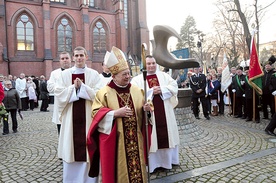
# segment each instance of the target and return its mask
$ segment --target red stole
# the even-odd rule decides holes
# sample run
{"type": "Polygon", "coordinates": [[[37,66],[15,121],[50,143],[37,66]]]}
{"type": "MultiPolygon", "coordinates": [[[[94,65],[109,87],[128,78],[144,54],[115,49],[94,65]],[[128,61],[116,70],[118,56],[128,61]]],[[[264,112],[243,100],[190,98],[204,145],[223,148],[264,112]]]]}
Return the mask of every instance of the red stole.
{"type": "MultiPolygon", "coordinates": [[[[75,161],[85,161],[87,160],[86,153],[86,116],[85,103],[85,99],[80,98],[78,101],[73,102],[73,137],[74,151],[74,155],[75,161]]],[[[84,74],[72,74],[72,84],[74,84],[74,80],[77,78],[80,78],[85,84],[84,74]]]]}
{"type": "Polygon", "coordinates": [[[112,123],[114,124],[111,132],[109,135],[103,134],[98,132],[98,125],[99,123],[111,109],[104,107],[103,106],[96,114],[93,119],[92,124],[89,130],[87,138],[87,146],[89,154],[90,160],[90,165],[89,176],[92,177],[97,177],[99,174],[99,161],[101,158],[101,164],[102,164],[101,168],[102,174],[102,182],[105,183],[105,182],[110,183],[115,183],[116,171],[115,172],[116,158],[116,146],[117,124],[116,122],[112,123]]]}
{"type": "MultiPolygon", "coordinates": [[[[162,98],[161,99],[160,95],[154,95],[153,102],[152,100],[155,109],[154,116],[155,114],[156,127],[157,137],[158,149],[169,148],[168,132],[167,128],[167,124],[165,112],[164,105],[162,98]]],[[[154,75],[148,75],[147,77],[147,81],[150,89],[151,88],[155,86],[160,86],[160,85],[157,77],[155,73],[154,75]]]]}

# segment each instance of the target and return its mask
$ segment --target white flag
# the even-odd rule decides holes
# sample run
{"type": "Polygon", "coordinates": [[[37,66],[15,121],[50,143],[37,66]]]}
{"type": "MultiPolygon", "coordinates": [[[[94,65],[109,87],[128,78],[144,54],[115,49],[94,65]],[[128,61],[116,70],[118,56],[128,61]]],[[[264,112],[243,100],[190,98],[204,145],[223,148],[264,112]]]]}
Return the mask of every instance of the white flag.
{"type": "Polygon", "coordinates": [[[221,83],[221,91],[224,92],[229,86],[232,82],[232,78],[230,74],[229,67],[228,65],[227,65],[222,72],[221,83]]]}

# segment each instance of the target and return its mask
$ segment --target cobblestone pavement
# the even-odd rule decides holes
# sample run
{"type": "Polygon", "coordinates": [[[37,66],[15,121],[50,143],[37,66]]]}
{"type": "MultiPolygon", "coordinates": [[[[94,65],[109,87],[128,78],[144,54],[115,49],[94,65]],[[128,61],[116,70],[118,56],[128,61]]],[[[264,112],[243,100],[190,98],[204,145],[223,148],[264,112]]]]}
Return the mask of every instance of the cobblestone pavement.
{"type": "MultiPolygon", "coordinates": [[[[179,183],[186,182],[190,183],[197,182],[217,182],[222,183],[227,182],[238,182],[245,183],[249,182],[264,183],[276,182],[276,138],[268,135],[264,132],[264,128],[268,124],[269,120],[262,120],[259,124],[252,122],[245,122],[245,120],[233,118],[228,115],[212,117],[209,121],[204,119],[196,120],[192,117],[189,123],[186,123],[179,126],[180,139],[181,143],[180,148],[180,165],[176,165],[170,170],[159,169],[152,173],[150,182],[155,183],[179,183]]],[[[21,183],[53,183],[62,182],[62,161],[57,158],[57,144],[58,138],[56,126],[51,122],[52,108],[50,104],[50,112],[40,112],[38,108],[33,111],[23,111],[24,120],[18,119],[18,133],[11,133],[7,135],[0,135],[0,183],[12,183],[16,182],[21,183]]],[[[2,122],[0,126],[2,132],[2,122]]]]}

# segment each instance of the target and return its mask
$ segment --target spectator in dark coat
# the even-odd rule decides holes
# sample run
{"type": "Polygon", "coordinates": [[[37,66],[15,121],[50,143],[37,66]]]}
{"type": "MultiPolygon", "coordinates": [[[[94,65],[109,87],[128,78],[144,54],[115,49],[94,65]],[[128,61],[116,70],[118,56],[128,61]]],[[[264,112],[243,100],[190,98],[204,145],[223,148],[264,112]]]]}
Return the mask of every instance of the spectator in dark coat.
{"type": "Polygon", "coordinates": [[[246,119],[247,116],[244,115],[245,109],[245,100],[243,96],[244,94],[244,90],[245,76],[244,76],[242,71],[243,69],[242,67],[238,66],[237,70],[236,74],[237,73],[233,78],[232,76],[232,84],[233,100],[234,98],[233,104],[234,106],[233,111],[235,107],[235,112],[233,113],[238,114],[234,116],[237,118],[241,118],[246,119]]]}
{"type": "MultiPolygon", "coordinates": [[[[3,102],[7,111],[7,112],[11,114],[12,124],[12,129],[15,134],[17,131],[18,126],[16,114],[18,109],[21,109],[21,100],[17,91],[15,88],[12,88],[12,83],[10,80],[6,80],[4,83],[4,92],[5,96],[3,102]]],[[[8,134],[9,133],[8,118],[9,117],[5,118],[4,116],[3,134],[4,135],[8,134]]]]}
{"type": "Polygon", "coordinates": [[[49,105],[48,106],[49,97],[49,93],[47,89],[47,82],[44,75],[41,75],[40,78],[41,79],[40,84],[40,95],[42,102],[40,109],[40,111],[45,112],[49,112],[49,110],[47,110],[47,109],[49,105]]]}
{"type": "Polygon", "coordinates": [[[36,88],[35,88],[37,99],[34,103],[34,107],[37,108],[38,107],[38,103],[40,91],[39,86],[39,80],[37,78],[37,76],[36,78],[33,74],[31,77],[32,77],[34,84],[35,82],[36,88]]]}
{"type": "Polygon", "coordinates": [[[265,62],[264,76],[262,78],[262,93],[263,91],[262,98],[263,115],[263,119],[269,119],[268,110],[268,105],[270,109],[271,117],[272,117],[275,111],[274,102],[274,98],[269,87],[270,85],[272,75],[274,72],[273,65],[275,62],[276,58],[273,56],[271,56],[267,62],[265,62]]]}
{"type": "MultiPolygon", "coordinates": [[[[271,120],[270,121],[270,122],[265,129],[265,132],[270,135],[275,136],[276,136],[276,133],[275,135],[274,131],[276,127],[276,113],[274,113],[271,120]]],[[[272,94],[273,98],[274,101],[276,97],[276,73],[275,73],[271,75],[271,79],[269,89],[272,94]]]]}
{"type": "Polygon", "coordinates": [[[210,120],[208,108],[208,102],[206,97],[206,76],[203,74],[199,73],[199,68],[194,68],[194,72],[195,74],[190,77],[190,83],[192,91],[192,101],[193,113],[196,119],[200,119],[199,116],[199,98],[201,102],[202,103],[203,113],[206,119],[209,120],[210,120]]]}

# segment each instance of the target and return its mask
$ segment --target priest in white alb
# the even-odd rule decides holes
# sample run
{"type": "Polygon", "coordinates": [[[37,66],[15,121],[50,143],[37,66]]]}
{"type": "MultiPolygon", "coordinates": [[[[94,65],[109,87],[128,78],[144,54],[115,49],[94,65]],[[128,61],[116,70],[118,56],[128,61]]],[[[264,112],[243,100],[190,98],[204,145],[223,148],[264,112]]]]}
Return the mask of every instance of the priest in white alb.
{"type": "MultiPolygon", "coordinates": [[[[171,76],[164,72],[156,71],[157,67],[156,60],[151,56],[146,56],[146,63],[147,75],[146,79],[147,91],[147,96],[148,100],[152,100],[154,106],[154,110],[152,116],[152,126],[151,143],[149,156],[149,160],[150,174],[157,168],[161,167],[167,169],[172,169],[172,165],[179,165],[179,156],[178,152],[179,144],[179,134],[175,116],[174,112],[174,108],[178,103],[177,95],[178,93],[178,87],[177,83],[171,76]]],[[[131,83],[140,87],[140,88],[144,88],[144,83],[143,74],[137,76],[132,79],[131,83]]]]}
{"type": "Polygon", "coordinates": [[[58,147],[58,157],[63,160],[63,183],[97,183],[97,177],[93,178],[88,176],[88,172],[90,165],[88,152],[86,144],[86,138],[92,121],[91,114],[91,107],[97,91],[103,86],[100,78],[98,72],[87,67],[85,63],[88,58],[87,51],[81,46],[75,48],[73,54],[74,66],[61,72],[60,76],[55,86],[55,96],[58,101],[58,113],[60,114],[61,128],[58,147]]]}

